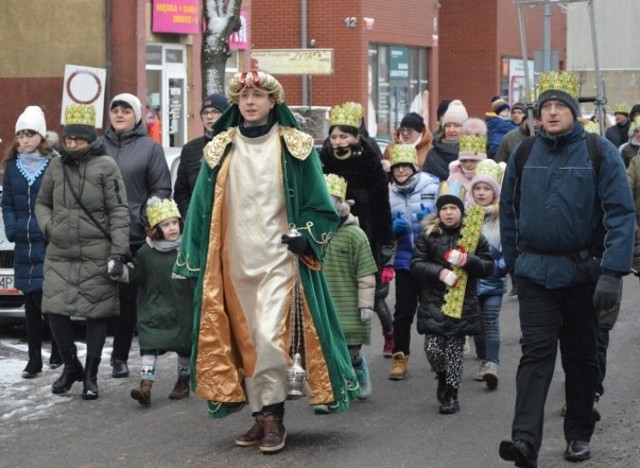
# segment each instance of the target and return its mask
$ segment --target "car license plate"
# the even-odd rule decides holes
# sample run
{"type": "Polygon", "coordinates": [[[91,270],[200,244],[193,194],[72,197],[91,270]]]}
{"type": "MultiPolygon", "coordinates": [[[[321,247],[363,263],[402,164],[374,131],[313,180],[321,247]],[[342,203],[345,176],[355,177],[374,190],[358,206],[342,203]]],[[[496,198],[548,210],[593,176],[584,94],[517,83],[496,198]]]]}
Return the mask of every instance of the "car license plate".
{"type": "Polygon", "coordinates": [[[14,282],[14,275],[0,275],[0,294],[19,294],[19,290],[15,289],[14,282]]]}

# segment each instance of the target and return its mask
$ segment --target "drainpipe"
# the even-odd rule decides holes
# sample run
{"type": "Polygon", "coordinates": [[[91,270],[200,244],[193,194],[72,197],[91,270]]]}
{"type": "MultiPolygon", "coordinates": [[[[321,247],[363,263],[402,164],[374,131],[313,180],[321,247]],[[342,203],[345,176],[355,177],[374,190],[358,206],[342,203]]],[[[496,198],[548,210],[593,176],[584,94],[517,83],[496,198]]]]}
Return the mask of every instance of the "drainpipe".
{"type": "MultiPolygon", "coordinates": [[[[308,34],[307,25],[307,0],[301,0],[301,48],[307,48],[308,39],[307,38],[308,34]]],[[[309,106],[308,91],[308,75],[302,75],[302,106],[309,106]]]]}

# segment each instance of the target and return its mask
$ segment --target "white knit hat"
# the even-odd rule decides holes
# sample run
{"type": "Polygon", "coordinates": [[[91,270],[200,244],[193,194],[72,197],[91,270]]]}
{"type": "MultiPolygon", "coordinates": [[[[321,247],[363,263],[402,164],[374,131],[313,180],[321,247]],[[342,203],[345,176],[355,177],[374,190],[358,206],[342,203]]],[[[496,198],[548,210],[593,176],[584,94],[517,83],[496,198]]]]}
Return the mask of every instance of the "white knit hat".
{"type": "Polygon", "coordinates": [[[123,94],[116,95],[111,101],[109,108],[110,110],[114,107],[118,105],[123,103],[127,106],[132,108],[135,116],[135,123],[140,122],[142,114],[142,106],[140,101],[135,95],[128,93],[121,93],[123,94]]]}
{"type": "Polygon", "coordinates": [[[468,119],[468,114],[463,104],[460,100],[453,100],[450,104],[442,119],[442,127],[449,123],[455,123],[461,125],[468,119]]]}
{"type": "Polygon", "coordinates": [[[40,107],[36,106],[27,106],[16,122],[15,131],[16,134],[23,130],[29,130],[37,132],[42,138],[46,138],[46,125],[44,113],[40,107]]]}

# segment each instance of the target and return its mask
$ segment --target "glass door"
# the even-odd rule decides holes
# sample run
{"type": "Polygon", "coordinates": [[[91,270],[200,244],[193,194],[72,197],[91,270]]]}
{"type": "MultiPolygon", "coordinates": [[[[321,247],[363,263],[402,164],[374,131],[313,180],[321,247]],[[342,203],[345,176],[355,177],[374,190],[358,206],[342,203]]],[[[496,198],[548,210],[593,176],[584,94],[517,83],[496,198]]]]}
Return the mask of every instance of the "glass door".
{"type": "Polygon", "coordinates": [[[173,72],[167,72],[167,86],[168,92],[167,96],[168,100],[166,108],[167,119],[164,121],[168,122],[167,129],[169,144],[170,147],[182,147],[186,142],[186,123],[185,100],[185,77],[178,76],[173,72]]]}

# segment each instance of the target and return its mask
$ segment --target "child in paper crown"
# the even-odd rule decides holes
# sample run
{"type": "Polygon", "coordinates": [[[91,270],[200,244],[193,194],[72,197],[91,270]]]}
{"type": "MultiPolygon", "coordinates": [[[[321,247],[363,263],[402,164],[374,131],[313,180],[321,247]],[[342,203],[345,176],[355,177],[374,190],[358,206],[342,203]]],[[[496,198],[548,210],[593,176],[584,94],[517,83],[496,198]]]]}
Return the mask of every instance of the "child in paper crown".
{"type": "Polygon", "coordinates": [[[437,395],[440,414],[452,414],[459,411],[458,392],[460,386],[463,367],[463,349],[466,336],[480,333],[482,329],[481,314],[477,293],[477,278],[487,278],[492,272],[494,264],[488,241],[481,233],[481,222],[467,220],[463,223],[465,208],[463,201],[464,190],[459,184],[449,184],[445,182],[441,187],[436,203],[437,212],[430,215],[423,221],[422,231],[416,242],[411,265],[411,272],[421,284],[417,326],[419,334],[425,334],[425,351],[429,362],[436,373],[438,382],[437,395]],[[449,304],[459,303],[462,307],[460,319],[445,314],[445,300],[449,304]],[[475,246],[470,250],[464,246],[475,246]]]}
{"type": "MultiPolygon", "coordinates": [[[[345,200],[347,187],[345,179],[334,174],[326,174],[325,178],[330,194],[340,218],[340,223],[327,248],[323,265],[323,270],[338,316],[341,327],[345,336],[351,359],[361,390],[358,399],[365,400],[371,396],[372,388],[367,363],[361,352],[362,345],[370,345],[371,319],[374,313],[375,288],[376,284],[375,276],[377,268],[366,233],[359,226],[358,218],[349,213],[353,200],[345,200]]],[[[328,405],[314,405],[314,411],[318,414],[329,414],[328,405]]]]}
{"type": "Polygon", "coordinates": [[[420,236],[421,222],[426,216],[435,211],[435,202],[440,180],[435,176],[419,171],[417,150],[413,145],[395,144],[390,151],[390,188],[389,193],[392,216],[392,226],[396,242],[396,251],[393,264],[395,272],[395,290],[396,298],[393,327],[394,332],[393,362],[389,380],[402,380],[408,375],[408,362],[410,351],[411,328],[415,315],[420,288],[420,284],[410,273],[411,258],[416,239],[420,236]]]}
{"type": "Polygon", "coordinates": [[[499,206],[500,186],[504,170],[504,163],[499,164],[492,160],[484,160],[479,163],[476,169],[476,174],[471,183],[472,203],[482,208],[485,214],[482,229],[482,233],[489,243],[494,262],[493,273],[487,278],[478,280],[478,296],[482,315],[483,333],[474,336],[477,357],[482,361],[480,367],[473,380],[486,382],[488,388],[492,390],[496,389],[498,384],[498,375],[500,344],[499,316],[503,295],[506,291],[505,283],[506,267],[502,254],[499,219],[499,206]]]}
{"type": "MultiPolygon", "coordinates": [[[[465,188],[466,197],[464,201],[466,206],[473,201],[470,189],[471,182],[474,176],[477,165],[482,161],[487,159],[486,149],[487,141],[485,134],[465,134],[460,137],[458,160],[450,163],[449,168],[449,176],[447,180],[450,183],[455,183],[460,184],[465,188]]],[[[468,120],[463,127],[463,132],[470,121],[478,121],[482,123],[479,119],[472,118],[468,120]]]]}
{"type": "Polygon", "coordinates": [[[143,405],[149,405],[151,401],[151,390],[155,377],[155,370],[158,355],[168,351],[174,351],[178,354],[177,381],[169,396],[170,399],[183,399],[189,396],[189,365],[191,348],[192,312],[193,291],[189,279],[174,275],[172,270],[177,258],[181,232],[181,216],[174,200],[151,197],[146,206],[146,215],[148,223],[147,235],[145,244],[136,254],[131,264],[123,265],[118,262],[109,262],[108,273],[113,279],[138,286],[139,292],[138,326],[140,350],[142,360],[141,373],[141,380],[138,387],[131,391],[131,397],[143,405]]]}

